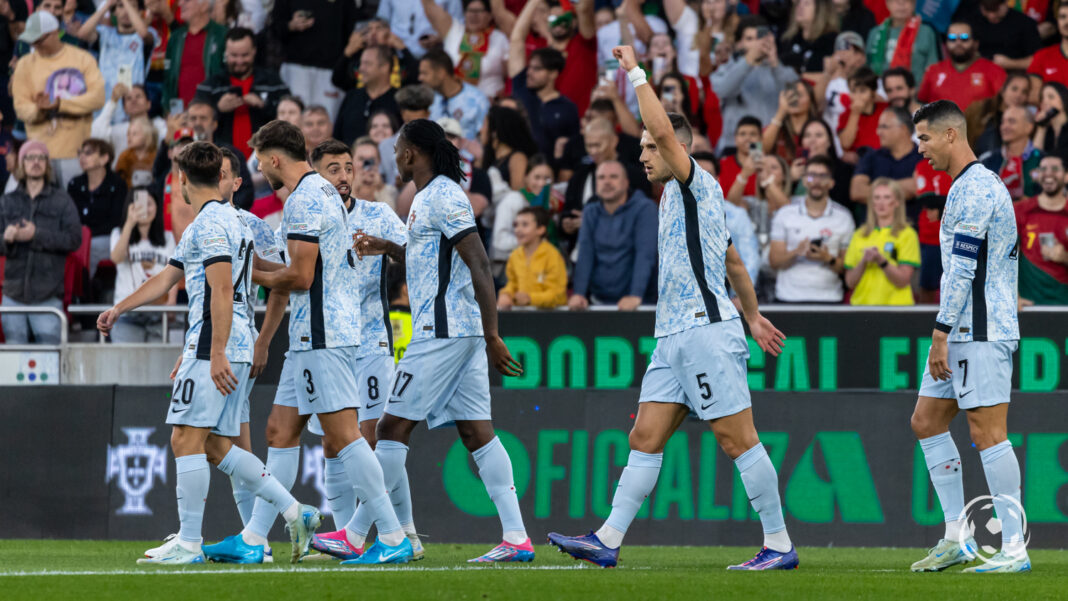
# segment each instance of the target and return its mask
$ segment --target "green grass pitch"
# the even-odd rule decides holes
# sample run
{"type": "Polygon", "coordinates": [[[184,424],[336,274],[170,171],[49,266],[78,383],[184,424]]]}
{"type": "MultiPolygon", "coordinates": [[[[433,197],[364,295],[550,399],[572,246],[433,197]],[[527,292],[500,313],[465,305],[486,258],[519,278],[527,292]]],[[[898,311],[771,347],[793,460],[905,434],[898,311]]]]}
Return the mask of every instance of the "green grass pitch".
{"type": "MultiPolygon", "coordinates": [[[[594,600],[719,599],[876,599],[940,601],[958,599],[995,600],[1065,599],[1068,595],[1068,552],[1032,550],[1033,573],[1014,575],[962,575],[958,566],[940,574],[911,574],[907,567],[925,552],[920,549],[800,548],[801,568],[790,572],[748,573],[726,572],[725,565],[749,558],[756,550],[749,547],[625,547],[620,567],[609,571],[575,561],[545,545],[538,545],[534,564],[472,567],[464,561],[490,549],[490,545],[427,544],[425,560],[406,566],[346,569],[327,561],[308,562],[294,567],[285,562],[260,566],[209,565],[167,569],[134,565],[138,555],[156,542],[1,540],[0,545],[0,600],[32,599],[36,601],[57,599],[210,600],[236,599],[273,600],[463,599],[508,601],[572,599],[594,600]]],[[[274,546],[276,557],[288,557],[288,545],[274,546]]]]}

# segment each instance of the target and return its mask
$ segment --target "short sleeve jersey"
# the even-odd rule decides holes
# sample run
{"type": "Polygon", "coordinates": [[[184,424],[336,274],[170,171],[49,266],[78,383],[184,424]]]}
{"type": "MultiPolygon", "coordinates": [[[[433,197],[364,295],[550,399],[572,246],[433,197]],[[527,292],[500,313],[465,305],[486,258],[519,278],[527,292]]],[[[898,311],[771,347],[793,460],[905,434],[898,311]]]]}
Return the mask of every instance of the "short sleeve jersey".
{"type": "Polygon", "coordinates": [[[944,270],[941,282],[941,300],[935,328],[948,333],[951,342],[1018,340],[1019,336],[1017,309],[1018,257],[1017,232],[1013,203],[1004,184],[997,175],[978,162],[972,162],[958,175],[950,188],[940,230],[941,258],[944,270]]]}
{"type": "Polygon", "coordinates": [[[440,93],[436,93],[430,109],[431,118],[435,120],[445,117],[451,117],[459,122],[464,132],[464,137],[468,139],[478,139],[479,133],[490,107],[489,99],[479,88],[464,81],[460,92],[451,98],[447,99],[440,93]]]}
{"type": "Polygon", "coordinates": [[[205,271],[208,266],[222,262],[230,264],[233,287],[233,315],[226,353],[229,362],[248,363],[252,361],[253,339],[245,306],[251,281],[253,242],[252,234],[239,218],[235,209],[219,200],[206,203],[183,234],[170,264],[184,271],[186,289],[189,300],[188,327],[182,356],[191,359],[210,359],[212,332],[211,308],[212,288],[208,285],[205,271]]]}
{"type": "Polygon", "coordinates": [[[360,321],[355,272],[349,265],[349,251],[353,245],[343,201],[333,185],[312,170],[304,175],[286,201],[283,210],[282,229],[288,241],[300,241],[314,243],[318,248],[312,285],[309,290],[295,290],[290,293],[291,314],[289,324],[290,350],[295,351],[356,346],[360,343],[360,321]]]}
{"type": "Polygon", "coordinates": [[[477,232],[472,208],[460,185],[444,176],[438,176],[415,195],[408,219],[408,244],[406,248],[407,277],[413,324],[412,340],[479,336],[483,334],[480,311],[475,299],[470,270],[453,248],[463,237],[477,232]]]}
{"type": "MultiPolygon", "coordinates": [[[[380,355],[392,355],[392,331],[389,315],[389,301],[387,293],[387,273],[385,256],[366,256],[360,259],[350,252],[350,263],[357,274],[361,321],[361,341],[357,356],[380,355]]],[[[407,243],[407,232],[404,224],[390,207],[382,203],[355,199],[349,213],[349,224],[353,234],[360,232],[396,243],[402,246],[407,243]]]]}
{"type": "MultiPolygon", "coordinates": [[[[277,239],[274,232],[262,219],[243,209],[237,209],[238,217],[251,233],[256,255],[265,260],[277,263],[284,263],[281,257],[281,250],[277,243],[277,239]]],[[[251,283],[247,297],[246,310],[248,315],[249,323],[254,339],[258,337],[258,332],[255,325],[254,303],[258,295],[259,287],[251,283]]]]}
{"type": "Polygon", "coordinates": [[[660,338],[692,328],[737,318],[738,314],[727,293],[725,255],[732,241],[726,226],[723,191],[713,176],[698,166],[691,157],[691,173],[686,183],[674,179],[665,186],[659,210],[658,238],[659,268],[655,336],[660,338]]]}

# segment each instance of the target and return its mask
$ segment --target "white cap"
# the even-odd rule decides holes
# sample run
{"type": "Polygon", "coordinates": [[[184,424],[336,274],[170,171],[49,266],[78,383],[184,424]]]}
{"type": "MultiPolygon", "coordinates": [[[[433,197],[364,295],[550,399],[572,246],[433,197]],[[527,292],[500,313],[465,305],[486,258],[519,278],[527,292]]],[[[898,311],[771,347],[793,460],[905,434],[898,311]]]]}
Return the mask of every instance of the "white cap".
{"type": "Polygon", "coordinates": [[[31,15],[27,20],[25,30],[18,36],[18,40],[31,44],[33,44],[46,35],[59,29],[59,23],[55,16],[49,12],[42,10],[38,10],[31,15]]]}
{"type": "Polygon", "coordinates": [[[463,138],[464,134],[461,124],[455,119],[451,117],[442,117],[436,121],[439,126],[441,126],[447,135],[463,138]]]}

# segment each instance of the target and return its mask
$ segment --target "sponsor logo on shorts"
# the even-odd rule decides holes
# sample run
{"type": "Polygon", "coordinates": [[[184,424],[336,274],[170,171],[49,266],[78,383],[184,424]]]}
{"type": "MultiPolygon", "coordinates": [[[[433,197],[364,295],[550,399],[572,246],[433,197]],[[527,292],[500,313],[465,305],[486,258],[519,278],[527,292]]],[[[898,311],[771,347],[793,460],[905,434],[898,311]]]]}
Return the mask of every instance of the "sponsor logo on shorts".
{"type": "Polygon", "coordinates": [[[378,406],[379,405],[383,403],[379,402],[378,403],[370,404],[369,404],[364,408],[367,410],[373,409],[373,408],[378,406]]]}
{"type": "Polygon", "coordinates": [[[106,481],[116,480],[118,487],[124,494],[124,504],[116,511],[116,515],[152,515],[152,511],[145,502],[145,498],[153,486],[155,478],[166,484],[167,451],[165,447],[149,444],[149,438],[156,428],[121,428],[128,439],[127,443],[114,446],[108,445],[106,481]]]}
{"type": "Polygon", "coordinates": [[[972,392],[974,392],[974,388],[973,390],[968,390],[970,391],[960,393],[959,398],[962,399],[966,396],[972,392]]]}

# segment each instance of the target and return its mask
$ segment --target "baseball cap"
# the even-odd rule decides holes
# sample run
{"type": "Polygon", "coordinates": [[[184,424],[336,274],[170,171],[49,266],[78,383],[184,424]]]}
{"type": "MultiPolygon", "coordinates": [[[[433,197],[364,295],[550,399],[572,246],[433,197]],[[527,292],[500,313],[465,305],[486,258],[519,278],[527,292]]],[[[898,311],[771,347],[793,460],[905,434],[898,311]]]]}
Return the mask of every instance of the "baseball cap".
{"type": "Polygon", "coordinates": [[[849,31],[842,32],[836,37],[834,47],[835,50],[847,50],[855,47],[864,52],[866,47],[864,40],[858,33],[849,31]]]}
{"type": "Polygon", "coordinates": [[[59,29],[59,23],[55,16],[48,12],[43,10],[39,10],[31,15],[27,20],[25,30],[18,36],[18,40],[31,44],[33,44],[46,35],[59,29]]]}
{"type": "Polygon", "coordinates": [[[172,138],[171,146],[173,146],[185,139],[194,140],[196,138],[194,130],[190,128],[181,128],[176,130],[172,138]]]}
{"type": "Polygon", "coordinates": [[[459,122],[455,119],[451,117],[442,117],[437,120],[437,124],[441,126],[447,135],[463,138],[464,134],[463,130],[459,122]]]}

